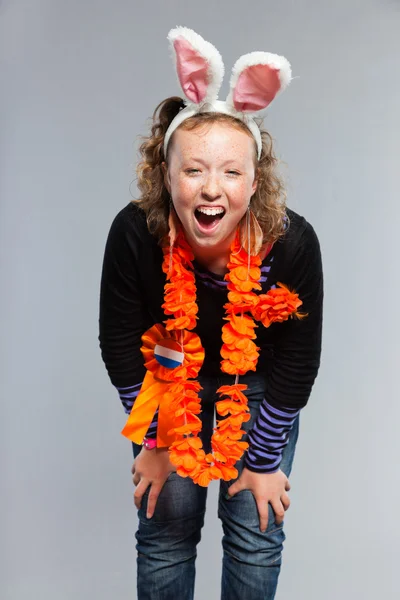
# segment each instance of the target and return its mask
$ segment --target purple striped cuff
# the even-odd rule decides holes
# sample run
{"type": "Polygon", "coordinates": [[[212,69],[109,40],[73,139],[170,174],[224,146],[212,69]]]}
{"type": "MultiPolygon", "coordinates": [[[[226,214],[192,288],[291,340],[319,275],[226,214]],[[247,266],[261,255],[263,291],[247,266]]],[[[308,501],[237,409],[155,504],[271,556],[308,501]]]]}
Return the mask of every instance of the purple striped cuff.
{"type": "Polygon", "coordinates": [[[265,397],[261,404],[258,416],[252,428],[248,434],[249,448],[245,455],[244,464],[249,470],[260,473],[273,473],[279,470],[283,451],[288,442],[289,433],[293,426],[295,420],[301,410],[287,407],[276,408],[269,404],[265,397]]]}

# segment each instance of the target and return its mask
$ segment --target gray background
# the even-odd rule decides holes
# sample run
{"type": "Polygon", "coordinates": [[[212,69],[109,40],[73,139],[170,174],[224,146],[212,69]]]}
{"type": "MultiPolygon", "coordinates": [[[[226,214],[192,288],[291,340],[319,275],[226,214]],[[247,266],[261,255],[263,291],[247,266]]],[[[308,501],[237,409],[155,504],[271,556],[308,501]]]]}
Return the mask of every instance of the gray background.
{"type": "MultiPolygon", "coordinates": [[[[323,363],[308,405],[302,412],[300,435],[291,479],[291,508],[286,514],[286,541],[277,600],[398,599],[399,517],[399,402],[395,385],[399,359],[399,206],[398,187],[400,85],[399,81],[400,13],[399,1],[342,0],[330,1],[238,1],[167,2],[11,0],[0,3],[1,103],[0,241],[1,245],[1,453],[2,461],[0,595],[4,600],[135,599],[134,535],[136,520],[130,471],[132,460],[130,444],[120,433],[126,418],[101,361],[97,338],[99,280],[105,241],[113,217],[135,194],[134,168],[137,158],[137,135],[147,132],[148,118],[161,99],[179,92],[167,48],[166,32],[176,25],[190,26],[219,48],[228,73],[239,54],[263,49],[287,56],[297,77],[268,111],[266,125],[277,140],[277,151],[285,163],[290,206],[311,221],[320,238],[325,269],[325,309],[323,363]]],[[[198,555],[197,599],[219,599],[221,526],[216,516],[216,483],[210,485],[207,521],[198,555]]],[[[226,76],[221,98],[228,92],[226,76]]]]}

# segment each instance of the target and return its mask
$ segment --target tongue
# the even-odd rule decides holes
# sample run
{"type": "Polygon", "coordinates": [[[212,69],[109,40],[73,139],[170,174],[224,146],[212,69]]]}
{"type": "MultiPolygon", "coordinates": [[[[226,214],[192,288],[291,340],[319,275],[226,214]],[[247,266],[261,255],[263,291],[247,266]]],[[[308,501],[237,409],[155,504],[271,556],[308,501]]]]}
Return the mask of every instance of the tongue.
{"type": "Polygon", "coordinates": [[[216,223],[218,221],[222,218],[223,214],[223,213],[216,215],[207,215],[197,210],[195,214],[198,221],[202,227],[211,229],[216,223]]]}

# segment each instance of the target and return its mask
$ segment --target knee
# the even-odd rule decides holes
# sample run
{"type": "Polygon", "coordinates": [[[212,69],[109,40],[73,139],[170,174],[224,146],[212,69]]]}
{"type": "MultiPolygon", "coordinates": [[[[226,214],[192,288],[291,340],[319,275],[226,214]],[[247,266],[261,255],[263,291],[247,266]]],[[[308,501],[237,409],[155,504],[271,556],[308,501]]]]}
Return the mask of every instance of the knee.
{"type": "Polygon", "coordinates": [[[204,522],[204,511],[191,517],[176,519],[162,522],[153,518],[139,518],[139,525],[135,536],[137,541],[136,548],[138,552],[138,556],[145,556],[150,557],[155,560],[159,559],[164,563],[169,563],[174,564],[188,560],[196,556],[196,548],[201,538],[201,533],[204,522]]]}
{"type": "Polygon", "coordinates": [[[164,560],[171,556],[173,560],[180,559],[184,560],[193,556],[197,545],[201,538],[201,531],[204,524],[206,497],[206,489],[194,485],[192,481],[182,479],[176,473],[172,473],[164,485],[157,500],[154,513],[151,518],[147,518],[146,513],[149,487],[145,493],[138,513],[139,523],[136,535],[138,553],[144,555],[150,555],[154,558],[158,555],[164,560]]]}
{"type": "Polygon", "coordinates": [[[282,559],[283,543],[286,539],[282,524],[278,526],[274,523],[273,525],[268,527],[264,533],[252,532],[246,532],[245,537],[241,539],[237,536],[224,535],[223,540],[223,549],[236,561],[257,567],[263,567],[271,565],[280,565],[282,559]]]}
{"type": "MultiPolygon", "coordinates": [[[[220,506],[219,517],[221,519],[224,533],[222,543],[224,551],[232,558],[239,562],[254,566],[280,565],[284,543],[286,538],[283,522],[278,525],[275,521],[275,514],[271,506],[268,507],[268,525],[265,532],[261,532],[258,512],[253,497],[251,506],[246,502],[244,497],[239,496],[247,493],[247,489],[236,494],[237,511],[231,504],[229,512],[220,506]],[[247,510],[243,510],[247,503],[247,510]]],[[[227,501],[231,503],[235,502],[235,497],[227,501]]]]}

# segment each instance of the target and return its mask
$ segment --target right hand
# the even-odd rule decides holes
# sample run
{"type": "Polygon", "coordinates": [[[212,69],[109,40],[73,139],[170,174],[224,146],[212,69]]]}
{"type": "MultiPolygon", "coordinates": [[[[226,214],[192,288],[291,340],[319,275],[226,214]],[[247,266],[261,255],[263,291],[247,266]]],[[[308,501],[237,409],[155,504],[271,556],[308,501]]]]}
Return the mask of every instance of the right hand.
{"type": "Polygon", "coordinates": [[[134,495],[134,502],[137,509],[140,508],[143,496],[149,485],[151,486],[149,493],[147,507],[147,519],[153,516],[157,500],[162,488],[170,473],[176,470],[176,466],[171,463],[169,459],[168,447],[159,448],[155,448],[148,450],[143,446],[139,454],[135,459],[131,470],[133,477],[133,482],[136,487],[134,495]]]}

